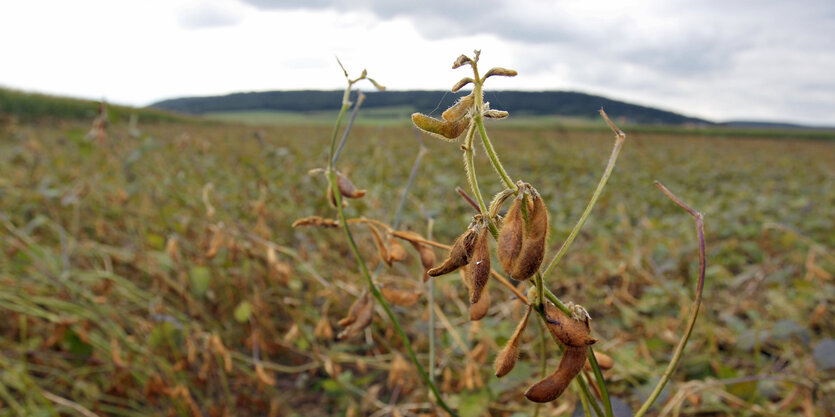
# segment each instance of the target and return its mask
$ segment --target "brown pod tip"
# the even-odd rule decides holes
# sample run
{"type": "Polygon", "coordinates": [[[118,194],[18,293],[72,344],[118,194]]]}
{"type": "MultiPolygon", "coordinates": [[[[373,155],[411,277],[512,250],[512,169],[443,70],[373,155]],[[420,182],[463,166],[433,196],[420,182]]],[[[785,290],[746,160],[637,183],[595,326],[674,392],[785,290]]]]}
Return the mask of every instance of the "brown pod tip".
{"type": "Polygon", "coordinates": [[[337,171],[337,187],[341,195],[347,198],[361,198],[366,194],[366,190],[357,189],[351,181],[345,176],[337,171]]]}
{"type": "Polygon", "coordinates": [[[485,317],[488,311],[489,307],[491,303],[491,299],[488,289],[484,288],[480,297],[477,303],[470,305],[469,312],[471,321],[478,321],[485,317]]]}
{"type": "Polygon", "coordinates": [[[452,247],[446,260],[440,265],[427,271],[428,275],[434,277],[446,274],[454,271],[470,262],[475,245],[478,236],[474,229],[469,228],[464,233],[457,238],[452,247]]]}
{"type": "Polygon", "coordinates": [[[541,403],[550,402],[556,399],[562,394],[569,384],[578,374],[582,369],[586,359],[586,347],[568,347],[567,348],[556,371],[542,380],[530,387],[525,394],[526,398],[534,402],[541,403]]]}
{"type": "Polygon", "coordinates": [[[394,237],[390,237],[388,244],[388,255],[389,259],[393,262],[402,262],[407,258],[407,253],[405,249],[394,237]]]}
{"type": "Polygon", "coordinates": [[[497,356],[494,365],[495,373],[496,377],[502,377],[511,371],[514,367],[517,361],[519,353],[518,348],[522,333],[526,327],[531,309],[529,306],[524,316],[517,326],[513,334],[504,347],[497,356]]]}

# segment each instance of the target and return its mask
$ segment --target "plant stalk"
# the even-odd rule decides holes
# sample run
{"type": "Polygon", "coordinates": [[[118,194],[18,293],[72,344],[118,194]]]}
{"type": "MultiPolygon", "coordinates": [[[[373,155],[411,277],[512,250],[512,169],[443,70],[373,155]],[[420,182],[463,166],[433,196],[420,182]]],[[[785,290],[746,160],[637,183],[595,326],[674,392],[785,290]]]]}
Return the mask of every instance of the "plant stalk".
{"type": "Polygon", "coordinates": [[[655,181],[655,185],[666,195],[678,205],[687,211],[695,220],[698,238],[699,254],[699,272],[697,285],[696,296],[692,307],[690,313],[685,331],[674,351],[672,358],[660,379],[651,394],[636,413],[634,417],[643,417],[649,409],[650,406],[655,402],[677,367],[681,359],[685,347],[693,330],[699,312],[702,296],[705,278],[706,260],[706,255],[703,219],[703,215],[692,208],[677,197],[658,181],[655,181]]]}
{"type": "Polygon", "coordinates": [[[601,108],[600,112],[602,116],[616,135],[616,141],[611,155],[603,175],[600,180],[589,202],[577,223],[571,231],[568,237],[564,242],[558,252],[543,273],[546,277],[563,257],[574,240],[590,214],[592,209],[596,203],[610,176],[614,167],[625,139],[626,135],[611,122],[605,112],[601,108]]]}

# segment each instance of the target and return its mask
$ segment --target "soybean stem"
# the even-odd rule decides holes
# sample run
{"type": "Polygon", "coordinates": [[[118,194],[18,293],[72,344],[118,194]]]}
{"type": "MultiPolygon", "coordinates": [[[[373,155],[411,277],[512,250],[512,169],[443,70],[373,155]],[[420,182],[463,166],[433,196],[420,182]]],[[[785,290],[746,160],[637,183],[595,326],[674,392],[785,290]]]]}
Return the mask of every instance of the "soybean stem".
{"type": "Polygon", "coordinates": [[[637,412],[634,417],[641,417],[645,415],[649,408],[656,400],[671,377],[682,357],[683,351],[687,344],[694,327],[700,307],[705,279],[706,255],[703,219],[703,215],[692,208],[681,200],[659,182],[655,180],[655,185],[666,195],[678,205],[688,212],[695,220],[698,238],[699,254],[699,271],[696,294],[691,310],[685,331],[674,351],[673,356],[661,378],[656,385],[653,391],[637,412]]]}
{"type": "Polygon", "coordinates": [[[590,200],[580,218],[555,256],[543,273],[543,276],[547,276],[550,271],[556,266],[565,254],[590,214],[591,211],[603,190],[612,172],[625,139],[626,135],[612,123],[604,111],[601,108],[600,113],[610,127],[616,133],[616,141],[611,155],[603,175],[600,180],[590,200]]]}

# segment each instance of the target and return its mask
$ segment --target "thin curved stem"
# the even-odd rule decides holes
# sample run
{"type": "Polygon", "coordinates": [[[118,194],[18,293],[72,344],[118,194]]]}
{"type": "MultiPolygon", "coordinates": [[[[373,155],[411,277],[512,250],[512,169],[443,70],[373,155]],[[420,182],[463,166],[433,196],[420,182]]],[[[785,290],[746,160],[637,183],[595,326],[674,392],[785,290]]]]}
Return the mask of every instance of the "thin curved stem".
{"type": "Polygon", "coordinates": [[[636,413],[634,417],[641,417],[645,415],[651,405],[655,402],[680,362],[685,347],[693,330],[699,311],[702,298],[705,276],[706,260],[703,215],[692,208],[681,200],[660,183],[656,180],[655,185],[678,205],[684,209],[694,218],[697,230],[699,251],[699,271],[696,295],[688,320],[685,331],[674,351],[672,358],[660,379],[651,394],[636,413]]]}
{"type": "Polygon", "coordinates": [[[592,209],[596,203],[610,176],[614,167],[625,139],[626,135],[612,123],[604,111],[601,108],[600,112],[602,116],[616,135],[616,141],[611,155],[603,175],[600,180],[590,200],[580,218],[555,256],[543,273],[543,276],[547,276],[563,257],[574,240],[590,214],[592,209]]]}
{"type": "Polygon", "coordinates": [[[506,187],[515,191],[518,187],[514,184],[501,163],[486,132],[483,121],[483,117],[481,115],[477,115],[474,119],[485,150],[494,168],[499,176],[506,186],[506,187]]]}
{"type": "Polygon", "coordinates": [[[495,239],[498,237],[498,229],[488,215],[489,212],[479,187],[474,165],[474,157],[473,140],[475,131],[475,127],[472,123],[468,129],[465,139],[464,152],[465,167],[467,174],[469,183],[477,201],[482,214],[487,215],[487,219],[488,229],[495,239]]]}

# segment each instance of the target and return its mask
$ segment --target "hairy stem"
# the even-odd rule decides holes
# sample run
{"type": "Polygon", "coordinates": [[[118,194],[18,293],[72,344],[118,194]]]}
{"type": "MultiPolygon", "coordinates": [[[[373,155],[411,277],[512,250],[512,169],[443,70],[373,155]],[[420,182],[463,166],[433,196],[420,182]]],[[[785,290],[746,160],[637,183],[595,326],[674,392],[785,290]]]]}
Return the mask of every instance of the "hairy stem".
{"type": "Polygon", "coordinates": [[[483,117],[484,109],[482,79],[480,78],[476,61],[471,64],[474,75],[474,88],[473,92],[476,109],[476,113],[473,117],[486,152],[494,168],[501,179],[509,189],[516,190],[517,186],[512,181],[502,165],[487,135],[483,122],[483,117]]]}
{"type": "Polygon", "coordinates": [[[464,153],[465,169],[468,176],[468,181],[478,203],[481,213],[487,216],[488,229],[495,239],[498,237],[498,229],[488,215],[489,212],[479,188],[477,176],[475,172],[474,161],[473,139],[475,131],[474,125],[471,124],[468,130],[465,138],[464,153]]]}

